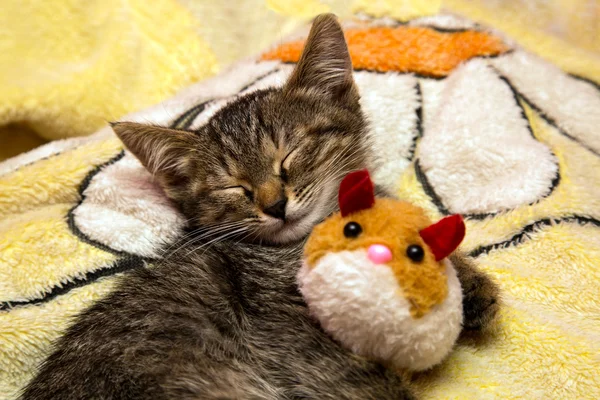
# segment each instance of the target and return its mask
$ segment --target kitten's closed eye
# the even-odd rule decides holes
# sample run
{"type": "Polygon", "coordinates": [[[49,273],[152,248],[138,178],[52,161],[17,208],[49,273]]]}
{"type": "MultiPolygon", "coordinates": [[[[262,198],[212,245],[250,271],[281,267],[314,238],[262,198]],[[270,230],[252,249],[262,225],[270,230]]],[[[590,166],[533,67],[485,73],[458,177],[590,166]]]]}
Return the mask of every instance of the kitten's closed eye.
{"type": "Polygon", "coordinates": [[[280,172],[279,176],[284,183],[288,183],[289,178],[288,175],[287,170],[286,168],[282,166],[280,170],[280,172]]]}
{"type": "Polygon", "coordinates": [[[222,189],[221,190],[225,192],[229,192],[238,194],[242,194],[247,197],[252,202],[254,198],[254,194],[252,190],[244,186],[238,185],[239,186],[234,186],[226,187],[222,189]]]}
{"type": "Polygon", "coordinates": [[[301,147],[297,146],[286,154],[283,158],[280,163],[279,170],[279,175],[285,183],[289,178],[288,171],[293,161],[295,156],[301,151],[301,147]]]}

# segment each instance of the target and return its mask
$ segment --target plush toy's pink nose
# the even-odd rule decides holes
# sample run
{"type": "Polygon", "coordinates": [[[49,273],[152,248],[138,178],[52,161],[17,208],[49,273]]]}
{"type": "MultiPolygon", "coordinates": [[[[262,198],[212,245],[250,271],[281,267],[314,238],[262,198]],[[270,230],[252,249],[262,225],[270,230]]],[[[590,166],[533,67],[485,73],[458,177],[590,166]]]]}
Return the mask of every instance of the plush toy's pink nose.
{"type": "Polygon", "coordinates": [[[369,247],[367,253],[369,259],[373,262],[377,264],[382,264],[387,262],[392,259],[392,252],[387,246],[379,244],[374,244],[369,247]]]}

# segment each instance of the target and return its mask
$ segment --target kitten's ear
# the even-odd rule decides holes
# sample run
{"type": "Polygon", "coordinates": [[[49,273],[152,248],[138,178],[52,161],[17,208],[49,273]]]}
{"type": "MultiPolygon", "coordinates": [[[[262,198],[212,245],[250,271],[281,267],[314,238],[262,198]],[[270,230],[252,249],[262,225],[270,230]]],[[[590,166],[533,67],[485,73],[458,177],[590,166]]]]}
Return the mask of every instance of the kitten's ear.
{"type": "Polygon", "coordinates": [[[152,174],[161,177],[185,176],[187,163],[195,145],[197,146],[197,137],[191,132],[169,129],[168,128],[131,122],[116,122],[111,124],[112,129],[125,145],[127,149],[133,153],[152,174]]]}
{"type": "Polygon", "coordinates": [[[353,108],[358,107],[359,95],[352,76],[352,64],[342,29],[334,14],[322,14],[315,19],[312,26],[301,57],[294,71],[283,89],[289,91],[301,89],[315,91],[341,102],[345,106],[353,108]]]}

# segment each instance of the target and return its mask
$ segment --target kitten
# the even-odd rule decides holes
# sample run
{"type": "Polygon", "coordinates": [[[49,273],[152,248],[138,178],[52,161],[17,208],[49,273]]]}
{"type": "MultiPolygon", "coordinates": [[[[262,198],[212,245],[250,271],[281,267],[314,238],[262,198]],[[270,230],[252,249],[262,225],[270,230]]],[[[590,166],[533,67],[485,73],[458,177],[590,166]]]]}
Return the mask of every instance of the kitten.
{"type": "MultiPolygon", "coordinates": [[[[284,87],[247,94],[218,112],[205,127],[194,133],[131,123],[117,123],[112,126],[129,150],[139,158],[195,227],[216,227],[220,235],[230,236],[211,243],[211,237],[201,238],[152,266],[126,274],[115,290],[80,315],[24,391],[23,399],[413,399],[406,381],[392,371],[352,354],[330,339],[310,316],[294,281],[300,262],[303,240],[314,225],[335,209],[339,180],[350,171],[369,166],[370,160],[366,120],[360,109],[358,92],[353,82],[351,63],[341,28],[333,16],[327,15],[316,18],[301,59],[284,87]]],[[[465,292],[465,319],[467,328],[483,329],[496,314],[497,286],[463,259],[454,258],[465,292]]]]}

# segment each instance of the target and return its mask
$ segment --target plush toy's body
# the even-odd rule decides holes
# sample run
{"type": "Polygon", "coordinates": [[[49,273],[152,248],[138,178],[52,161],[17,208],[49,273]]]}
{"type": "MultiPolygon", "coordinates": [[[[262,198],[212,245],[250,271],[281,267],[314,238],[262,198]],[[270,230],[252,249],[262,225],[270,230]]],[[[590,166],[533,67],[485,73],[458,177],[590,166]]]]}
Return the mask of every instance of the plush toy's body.
{"type": "Polygon", "coordinates": [[[461,287],[451,262],[446,258],[458,245],[464,236],[465,228],[461,216],[450,216],[433,225],[422,209],[408,203],[389,199],[374,199],[372,184],[366,171],[360,171],[347,176],[340,188],[340,213],[334,215],[315,228],[305,247],[305,262],[298,275],[300,289],[314,315],[329,334],[356,353],[382,362],[396,368],[415,370],[426,369],[438,363],[450,352],[461,330],[462,318],[462,298],[461,287]]]}

